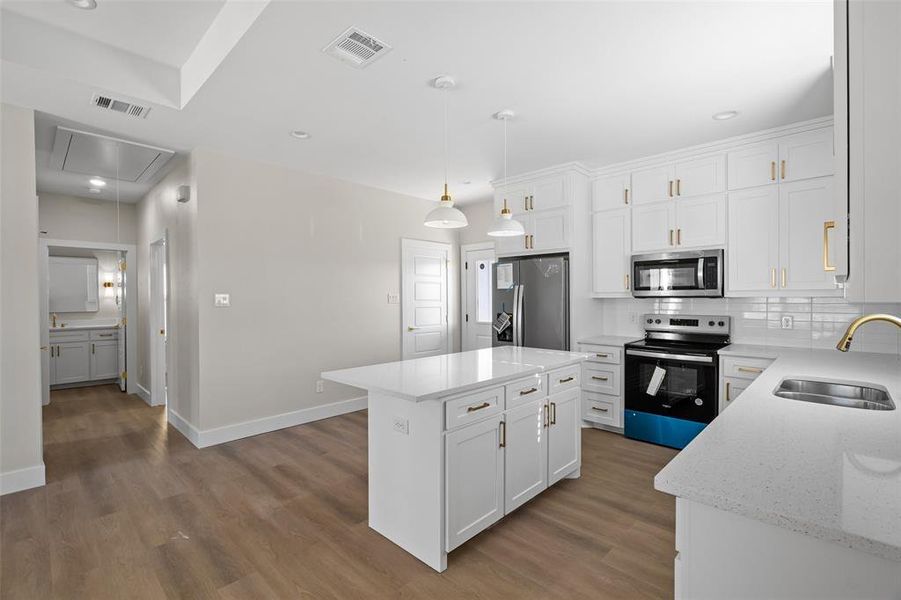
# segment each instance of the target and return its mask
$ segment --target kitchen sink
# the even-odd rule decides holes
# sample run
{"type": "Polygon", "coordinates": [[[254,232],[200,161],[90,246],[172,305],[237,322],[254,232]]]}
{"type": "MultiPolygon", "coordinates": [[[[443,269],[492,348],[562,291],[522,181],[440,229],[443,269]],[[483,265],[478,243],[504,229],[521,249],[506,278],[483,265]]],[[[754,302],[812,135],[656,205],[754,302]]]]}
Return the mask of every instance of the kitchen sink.
{"type": "Polygon", "coordinates": [[[798,379],[784,379],[774,393],[777,396],[802,401],[839,406],[871,410],[895,410],[895,405],[886,390],[869,386],[843,382],[821,381],[798,379]]]}

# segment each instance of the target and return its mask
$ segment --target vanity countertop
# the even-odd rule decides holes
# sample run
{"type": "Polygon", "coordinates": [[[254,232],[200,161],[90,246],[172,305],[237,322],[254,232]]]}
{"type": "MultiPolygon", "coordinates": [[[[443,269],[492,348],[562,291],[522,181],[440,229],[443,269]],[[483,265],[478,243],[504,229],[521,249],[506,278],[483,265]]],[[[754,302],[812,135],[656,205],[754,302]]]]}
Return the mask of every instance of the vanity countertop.
{"type": "Polygon", "coordinates": [[[64,326],[50,327],[50,332],[53,333],[74,330],[112,329],[118,328],[118,324],[115,322],[108,322],[102,323],[86,321],[85,323],[74,322],[64,325],[64,326]]]}

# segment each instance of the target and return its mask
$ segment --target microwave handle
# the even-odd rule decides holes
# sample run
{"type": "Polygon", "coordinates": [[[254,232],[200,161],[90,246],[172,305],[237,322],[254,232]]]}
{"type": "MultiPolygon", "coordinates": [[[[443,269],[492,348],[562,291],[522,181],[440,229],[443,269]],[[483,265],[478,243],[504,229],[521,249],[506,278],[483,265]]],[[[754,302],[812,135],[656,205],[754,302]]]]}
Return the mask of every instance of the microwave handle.
{"type": "Polygon", "coordinates": [[[705,258],[699,258],[697,268],[697,281],[698,289],[702,290],[706,289],[705,284],[704,268],[705,264],[705,258]]]}

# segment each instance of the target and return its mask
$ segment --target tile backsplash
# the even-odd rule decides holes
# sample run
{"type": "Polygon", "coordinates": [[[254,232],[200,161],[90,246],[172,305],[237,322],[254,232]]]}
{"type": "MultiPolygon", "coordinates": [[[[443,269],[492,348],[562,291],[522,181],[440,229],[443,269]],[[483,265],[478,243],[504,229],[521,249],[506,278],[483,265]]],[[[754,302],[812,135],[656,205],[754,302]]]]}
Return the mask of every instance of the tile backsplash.
{"type": "MultiPolygon", "coordinates": [[[[853,304],[839,298],[781,298],[753,297],[752,298],[688,299],[671,298],[661,299],[613,299],[597,300],[603,303],[603,334],[641,337],[640,315],[647,313],[667,313],[727,315],[732,318],[732,343],[765,344],[809,348],[828,348],[834,346],[850,322],[858,316],[871,313],[885,313],[901,315],[901,304],[853,304]],[[781,329],[782,316],[791,316],[794,323],[792,329],[781,329]]],[[[858,330],[851,350],[887,353],[901,353],[901,330],[887,323],[871,323],[858,330]]]]}

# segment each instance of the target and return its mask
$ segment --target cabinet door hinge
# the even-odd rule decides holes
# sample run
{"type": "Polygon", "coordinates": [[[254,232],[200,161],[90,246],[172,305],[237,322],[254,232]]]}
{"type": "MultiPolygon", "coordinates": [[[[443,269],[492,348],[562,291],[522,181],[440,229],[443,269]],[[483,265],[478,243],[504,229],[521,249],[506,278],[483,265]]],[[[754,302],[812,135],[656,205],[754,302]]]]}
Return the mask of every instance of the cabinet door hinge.
{"type": "Polygon", "coordinates": [[[126,271],[127,267],[127,264],[125,260],[122,260],[119,264],[120,271],[126,271]]]}
{"type": "Polygon", "coordinates": [[[123,371],[122,373],[121,371],[121,379],[126,380],[127,380],[127,371],[123,371]]]}

